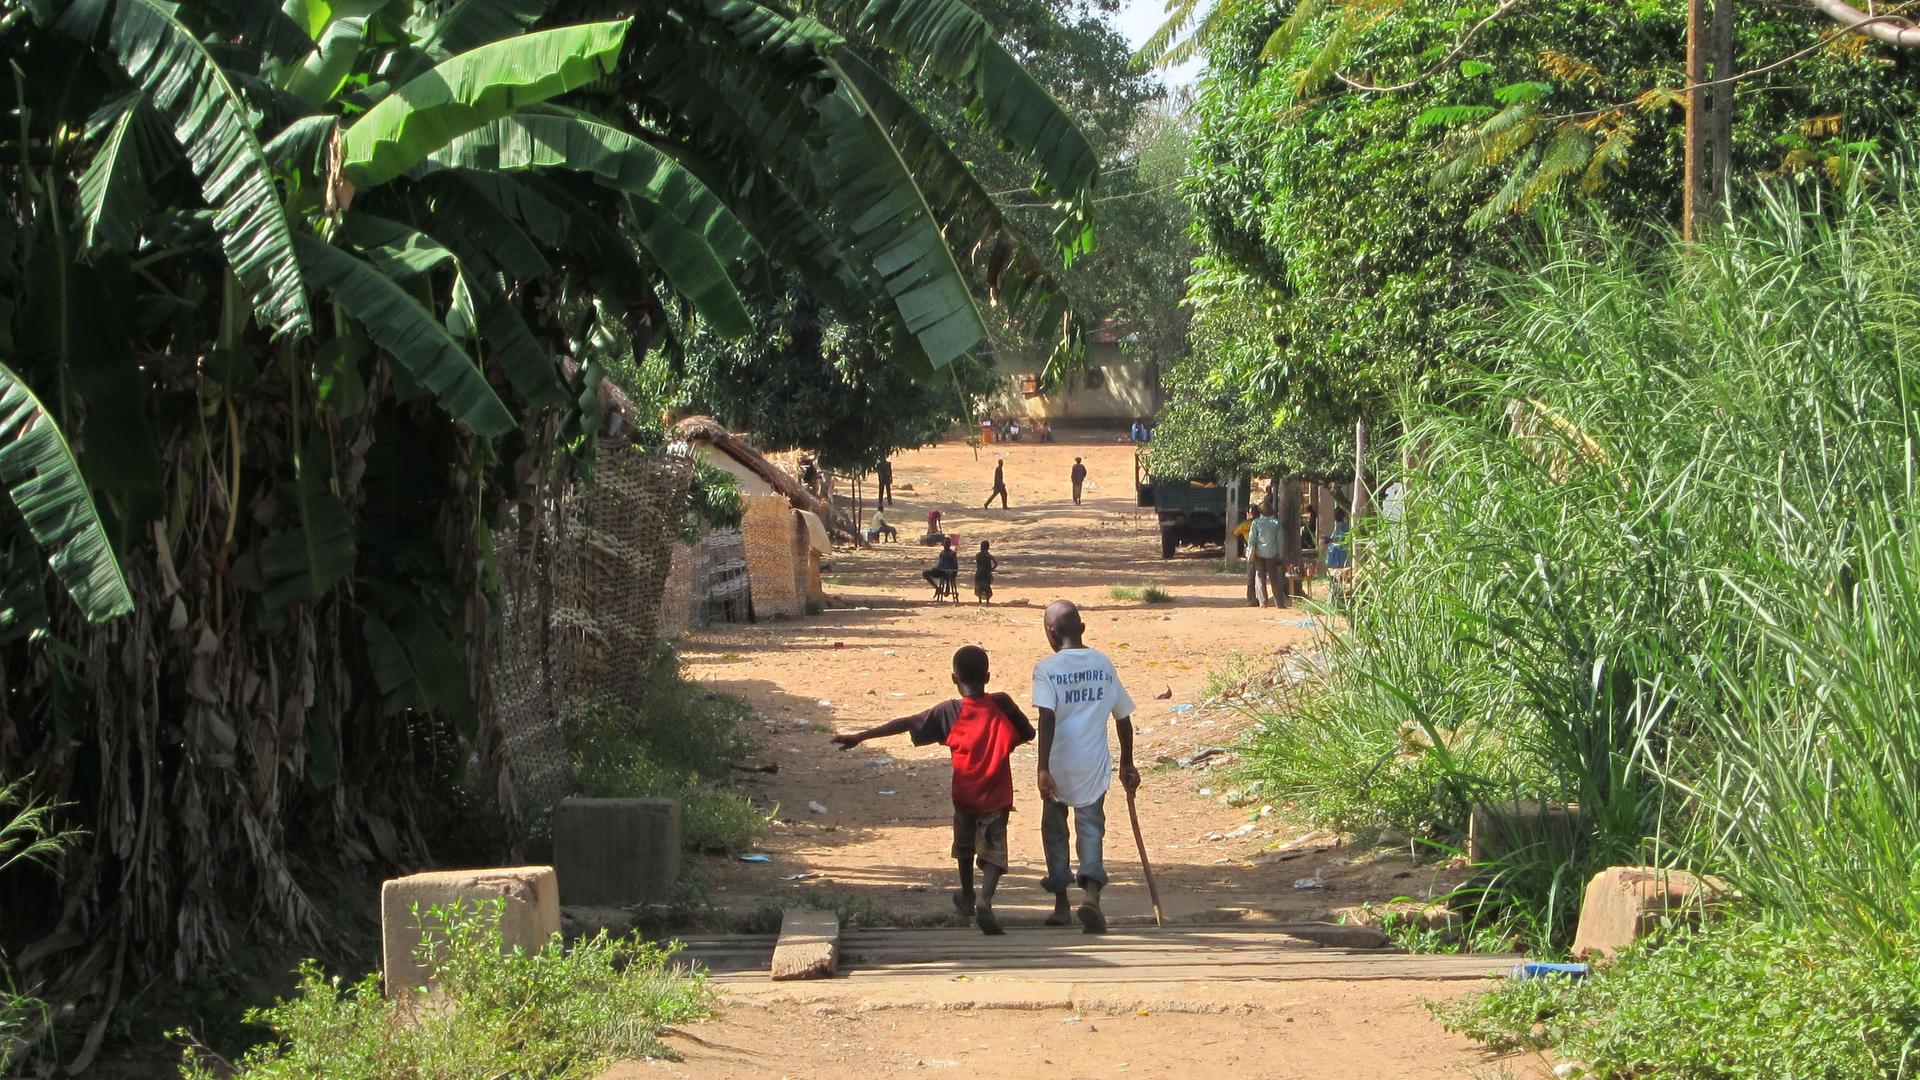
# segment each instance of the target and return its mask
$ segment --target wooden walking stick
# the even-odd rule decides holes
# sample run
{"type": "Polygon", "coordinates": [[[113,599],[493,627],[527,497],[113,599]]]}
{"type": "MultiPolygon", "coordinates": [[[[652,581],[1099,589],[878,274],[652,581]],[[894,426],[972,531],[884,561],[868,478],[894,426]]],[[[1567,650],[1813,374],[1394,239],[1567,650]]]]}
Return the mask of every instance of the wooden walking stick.
{"type": "Polygon", "coordinates": [[[1130,788],[1126,790],[1128,810],[1134,837],[1153,909],[1156,927],[1164,927],[1163,914],[1147,853],[1136,807],[1134,790],[1130,788]]]}

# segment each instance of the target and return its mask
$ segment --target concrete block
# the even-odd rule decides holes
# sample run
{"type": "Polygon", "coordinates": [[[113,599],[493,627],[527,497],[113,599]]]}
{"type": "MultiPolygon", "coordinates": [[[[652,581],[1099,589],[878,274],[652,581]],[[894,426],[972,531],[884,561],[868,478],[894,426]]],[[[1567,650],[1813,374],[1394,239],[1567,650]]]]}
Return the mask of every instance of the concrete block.
{"type": "Polygon", "coordinates": [[[781,930],[771,961],[770,978],[775,981],[832,977],[836,973],[839,938],[839,925],[837,913],[789,908],[784,911],[781,930]]]}
{"type": "Polygon", "coordinates": [[[393,996],[431,984],[433,973],[419,962],[415,954],[424,937],[419,921],[427,920],[432,907],[461,905],[469,910],[497,899],[505,901],[499,922],[503,948],[538,952],[561,927],[557,880],[554,868],[545,866],[514,867],[427,872],[384,881],[381,894],[384,983],[388,995],[393,996]],[[420,920],[412,912],[417,904],[420,920]]]}
{"type": "Polygon", "coordinates": [[[1600,959],[1650,934],[1669,916],[1696,922],[1730,894],[1724,882],[1714,877],[1701,877],[1684,871],[1639,867],[1612,867],[1595,874],[1585,891],[1572,950],[1577,959],[1600,959]]]}
{"type": "Polygon", "coordinates": [[[554,856],[562,902],[569,906],[616,907],[667,900],[680,871],[681,846],[680,809],[677,800],[645,798],[598,798],[570,797],[559,802],[553,818],[554,856]]]}
{"type": "Polygon", "coordinates": [[[1507,802],[1474,804],[1470,815],[1467,850],[1470,861],[1477,863],[1492,863],[1516,852],[1543,845],[1570,856],[1585,844],[1585,824],[1578,804],[1554,803],[1537,800],[1520,800],[1507,802]]]}

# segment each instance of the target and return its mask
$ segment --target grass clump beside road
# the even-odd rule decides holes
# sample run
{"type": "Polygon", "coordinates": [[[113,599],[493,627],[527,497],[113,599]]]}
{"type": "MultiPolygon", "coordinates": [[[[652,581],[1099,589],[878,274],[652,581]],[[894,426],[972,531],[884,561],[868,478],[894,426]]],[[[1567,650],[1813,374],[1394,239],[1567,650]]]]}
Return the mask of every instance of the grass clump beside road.
{"type": "Polygon", "coordinates": [[[660,797],[680,800],[683,847],[691,851],[726,852],[748,848],[772,816],[727,783],[731,767],[755,747],[741,721],[752,715],[749,706],[738,698],[710,691],[682,676],[674,653],[662,649],[650,663],[643,692],[644,710],[635,711],[606,696],[575,700],[565,730],[570,763],[585,795],[596,797],[660,797]]]}
{"type": "Polygon", "coordinates": [[[1109,591],[1110,598],[1121,601],[1142,602],[1152,604],[1170,603],[1173,599],[1173,595],[1156,585],[1137,586],[1114,586],[1109,591]]]}
{"type": "Polygon", "coordinates": [[[1361,520],[1351,614],[1294,708],[1265,710],[1248,757],[1274,801],[1289,800],[1322,825],[1407,829],[1445,850],[1458,846],[1474,803],[1532,800],[1580,807],[1571,842],[1524,846],[1485,867],[1449,908],[1511,933],[1543,959],[1565,950],[1590,875],[1608,865],[1670,865],[1720,875],[1742,900],[1719,927],[1631,957],[1583,986],[1509,986],[1461,1016],[1462,1030],[1504,1042],[1530,1009],[1550,1016],[1529,1035],[1612,1076],[1912,1076],[1920,1074],[1920,1008],[1914,1004],[1920,916],[1912,853],[1920,849],[1920,558],[1920,328],[1920,200],[1904,182],[1881,187],[1878,204],[1802,209],[1785,193],[1765,197],[1726,234],[1688,246],[1613,235],[1562,236],[1533,271],[1505,284],[1505,312],[1474,331],[1489,369],[1460,376],[1440,405],[1409,403],[1407,441],[1421,450],[1400,518],[1361,520]]]}
{"type": "Polygon", "coordinates": [[[1912,1036],[1920,1027],[1920,962],[1910,953],[1893,962],[1841,939],[1756,923],[1739,923],[1695,933],[1681,933],[1649,948],[1631,950],[1584,981],[1553,978],[1508,981],[1493,993],[1432,1006],[1441,1022],[1498,1052],[1548,1048],[1586,1068],[1579,1075],[1594,1078],[1676,1077],[1718,1080],[1908,1077],[1920,1067],[1912,1036]]]}
{"type": "Polygon", "coordinates": [[[636,938],[614,939],[604,934],[565,948],[557,937],[538,953],[502,950],[499,924],[503,901],[474,909],[433,909],[422,920],[432,932],[420,955],[437,970],[439,997],[416,993],[386,998],[377,972],[351,984],[327,977],[313,960],[301,964],[295,996],[249,1012],[247,1022],[272,1030],[273,1038],[228,1064],[188,1037],[180,1072],[188,1080],[233,1076],[262,1080],[327,1077],[331,1080],[387,1080],[394,1077],[593,1077],[614,1061],[660,1055],[658,1035],[663,1026],[707,1015],[711,998],[700,977],[672,970],[669,952],[636,938]]]}

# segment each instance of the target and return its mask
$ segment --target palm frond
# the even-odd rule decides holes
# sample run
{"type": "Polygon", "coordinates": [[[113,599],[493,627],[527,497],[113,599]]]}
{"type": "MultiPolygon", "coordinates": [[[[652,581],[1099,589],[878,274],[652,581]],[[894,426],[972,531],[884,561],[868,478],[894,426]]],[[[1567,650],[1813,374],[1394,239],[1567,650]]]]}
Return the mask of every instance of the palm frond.
{"type": "Polygon", "coordinates": [[[201,0],[200,6],[219,13],[242,39],[260,48],[269,55],[284,60],[291,60],[303,56],[314,44],[303,26],[291,18],[276,0],[201,0]]]}
{"type": "Polygon", "coordinates": [[[695,152],[735,165],[722,194],[736,210],[752,203],[757,211],[745,215],[768,250],[780,254],[800,242],[812,246],[806,261],[828,268],[850,263],[853,272],[834,274],[847,296],[867,297],[868,310],[841,311],[850,317],[876,316],[888,323],[893,355],[909,369],[924,374],[949,362],[986,337],[984,321],[914,177],[872,110],[828,58],[839,54],[843,42],[831,30],[808,19],[792,19],[747,0],[714,0],[704,8],[707,18],[682,29],[667,23],[635,46],[632,69],[644,107],[680,118],[696,134],[695,152]],[[800,213],[786,218],[757,210],[790,199],[800,213]]]}
{"type": "Polygon", "coordinates": [[[48,564],[89,621],[101,621],[131,612],[135,604],[118,559],[111,546],[72,450],[50,413],[12,369],[0,363],[0,484],[46,555],[48,564]]]}
{"type": "Polygon", "coordinates": [[[978,181],[941,132],[888,81],[858,57],[846,53],[839,60],[840,68],[860,91],[911,168],[958,259],[1015,330],[1030,340],[1051,345],[1055,364],[1071,361],[1084,340],[1084,328],[1072,314],[1068,292],[1021,230],[1006,218],[993,196],[978,181]]]}
{"type": "Polygon", "coordinates": [[[605,186],[626,194],[636,238],[671,282],[723,335],[736,336],[749,332],[753,323],[726,266],[760,257],[758,246],[736,216],[691,172],[654,146],[583,113],[528,112],[506,117],[457,141],[435,159],[472,168],[509,170],[559,168],[586,173],[605,186]]]}
{"type": "Polygon", "coordinates": [[[417,381],[431,391],[442,408],[478,434],[492,438],[513,428],[514,420],[465,351],[428,309],[391,279],[367,263],[324,241],[302,236],[297,241],[301,262],[313,287],[325,291],[364,327],[370,339],[417,381]]]}
{"type": "Polygon", "coordinates": [[[325,27],[317,44],[298,63],[289,65],[281,87],[310,107],[317,108],[330,101],[338,94],[355,68],[366,37],[366,19],[362,17],[335,18],[325,27]]]}
{"type": "Polygon", "coordinates": [[[141,174],[134,131],[139,114],[140,99],[137,95],[129,99],[109,128],[87,169],[82,173],[78,186],[78,219],[81,229],[81,246],[84,251],[103,245],[130,252],[137,245],[137,227],[153,209],[153,200],[141,174]]]}
{"type": "MultiPolygon", "coordinates": [[[[1074,119],[1000,43],[987,21],[960,0],[813,0],[826,19],[849,32],[856,31],[965,91],[970,97],[969,112],[980,117],[984,126],[1004,139],[1012,151],[1038,168],[1041,191],[1075,208],[1083,208],[1098,182],[1099,156],[1074,119]]],[[[1090,245],[1091,236],[1076,241],[1076,250],[1090,245]]]]}
{"type": "Polygon", "coordinates": [[[1298,0],[1294,10],[1284,22],[1270,34],[1263,46],[1261,54],[1262,61],[1273,62],[1287,55],[1311,23],[1325,11],[1325,0],[1298,0]]]}
{"type": "Polygon", "coordinates": [[[461,136],[513,111],[575,89],[612,71],[630,22],[623,20],[552,29],[484,45],[441,62],[384,98],[346,128],[342,136],[342,168],[357,187],[369,188],[393,179],[461,136]]]}
{"type": "Polygon", "coordinates": [[[90,45],[100,42],[167,121],[215,213],[214,224],[231,267],[249,293],[262,324],[282,334],[304,335],[311,329],[311,317],[285,210],[270,178],[267,163],[249,119],[249,111],[214,58],[160,0],[74,0],[57,22],[62,31],[90,45]]]}
{"type": "Polygon", "coordinates": [[[490,42],[502,41],[525,34],[551,7],[553,0],[459,0],[442,14],[417,30],[418,46],[430,57],[439,60],[477,48],[490,42]]]}
{"type": "Polygon", "coordinates": [[[326,444],[324,438],[312,439],[299,459],[296,479],[289,487],[289,499],[298,515],[292,528],[266,537],[260,543],[260,568],[267,585],[263,600],[269,611],[276,611],[294,602],[316,603],[354,568],[357,555],[352,521],[343,505],[326,484],[326,444]]]}

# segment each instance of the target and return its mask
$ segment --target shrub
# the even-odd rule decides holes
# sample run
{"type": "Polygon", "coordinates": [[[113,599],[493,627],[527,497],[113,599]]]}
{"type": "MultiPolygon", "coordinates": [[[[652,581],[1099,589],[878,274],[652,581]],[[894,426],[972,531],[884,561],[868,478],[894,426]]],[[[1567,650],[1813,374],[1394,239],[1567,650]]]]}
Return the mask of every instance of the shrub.
{"type": "Polygon", "coordinates": [[[349,985],[325,975],[315,961],[302,962],[296,996],[248,1013],[247,1021],[271,1029],[275,1040],[252,1049],[230,1068],[188,1037],[180,1073],[191,1080],[230,1075],[267,1080],[324,1076],[338,1080],[386,1080],[391,1077],[594,1076],[613,1060],[659,1055],[656,1037],[662,1026],[706,1015],[711,997],[700,977],[672,970],[669,952],[636,938],[610,939],[605,933],[565,948],[557,937],[539,952],[504,951],[498,925],[502,901],[487,906],[463,911],[435,907],[422,922],[431,932],[418,954],[437,968],[438,996],[422,991],[388,1000],[377,972],[349,985]]]}
{"type": "MultiPolygon", "coordinates": [[[[0,873],[29,864],[50,865],[81,835],[80,831],[60,828],[53,818],[57,807],[29,795],[32,773],[0,784],[0,845],[0,873]]],[[[0,1075],[7,1075],[12,1068],[35,1050],[31,1040],[31,1032],[46,1033],[49,1017],[46,1003],[18,991],[4,957],[0,954],[0,1075]]]]}
{"type": "Polygon", "coordinates": [[[1858,942],[1804,929],[1781,929],[1760,921],[1741,921],[1695,933],[1679,933],[1650,948],[1631,949],[1581,982],[1558,978],[1507,981],[1488,994],[1434,1007],[1446,1025],[1498,1051],[1550,1047],[1600,1079],[1650,1076],[1728,1080],[1897,1077],[1916,1075],[1915,1044],[1920,1038],[1920,962],[1908,937],[1892,962],[1858,942]]]}
{"type": "Polygon", "coordinates": [[[739,721],[752,714],[744,701],[708,690],[682,677],[674,654],[664,649],[651,660],[643,691],[644,711],[634,712],[603,696],[573,700],[565,731],[570,762],[585,794],[596,797],[662,797],[680,800],[683,844],[688,850],[726,852],[749,846],[771,816],[725,784],[731,765],[754,748],[739,721]]]}
{"type": "Polygon", "coordinates": [[[1133,601],[1154,604],[1172,602],[1173,596],[1159,586],[1146,585],[1142,586],[1114,586],[1108,592],[1112,599],[1122,601],[1133,601]]]}

